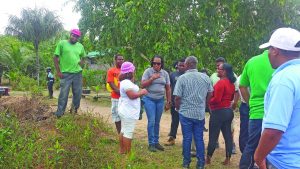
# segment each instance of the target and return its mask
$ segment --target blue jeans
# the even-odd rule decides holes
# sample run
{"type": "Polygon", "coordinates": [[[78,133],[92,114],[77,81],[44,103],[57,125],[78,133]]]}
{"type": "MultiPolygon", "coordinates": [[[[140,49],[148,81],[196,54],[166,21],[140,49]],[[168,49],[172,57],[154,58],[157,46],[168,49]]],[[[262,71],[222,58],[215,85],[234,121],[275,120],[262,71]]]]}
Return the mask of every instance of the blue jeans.
{"type": "Polygon", "coordinates": [[[245,103],[241,103],[240,108],[239,106],[240,116],[240,129],[239,142],[239,146],[242,154],[245,147],[248,140],[248,133],[249,117],[249,106],[245,103]]]}
{"type": "Polygon", "coordinates": [[[241,157],[239,166],[240,168],[241,169],[249,169],[253,168],[254,162],[254,154],[259,142],[261,134],[262,126],[262,119],[251,119],[249,120],[249,124],[248,133],[249,133],[248,137],[248,141],[241,157]]]}
{"type": "Polygon", "coordinates": [[[202,120],[193,119],[185,117],[181,114],[179,114],[179,117],[181,125],[183,137],[183,166],[189,166],[189,165],[191,161],[191,146],[193,135],[195,140],[196,148],[196,155],[198,162],[197,161],[197,166],[204,167],[205,163],[205,157],[204,153],[205,153],[203,136],[203,132],[205,121],[204,119],[202,120]]]}
{"type": "Polygon", "coordinates": [[[82,73],[80,72],[78,73],[63,73],[63,77],[64,78],[60,79],[60,92],[58,100],[58,105],[57,112],[54,114],[57,116],[62,116],[64,113],[67,105],[69,92],[71,85],[72,87],[73,98],[72,101],[72,107],[76,110],[79,108],[80,104],[81,97],[82,91],[82,73]]]}
{"type": "Polygon", "coordinates": [[[158,99],[153,99],[149,97],[145,96],[143,98],[144,106],[147,116],[148,121],[148,125],[147,129],[148,133],[148,141],[149,145],[154,145],[159,143],[159,136],[160,122],[164,107],[164,98],[158,99]]]}

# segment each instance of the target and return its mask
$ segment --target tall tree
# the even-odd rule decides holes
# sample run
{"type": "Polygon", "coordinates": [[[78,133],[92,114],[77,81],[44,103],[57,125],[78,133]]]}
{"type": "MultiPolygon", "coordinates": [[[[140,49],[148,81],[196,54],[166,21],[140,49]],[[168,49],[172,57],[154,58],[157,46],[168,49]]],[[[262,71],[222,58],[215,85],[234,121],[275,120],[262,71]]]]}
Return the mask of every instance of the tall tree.
{"type": "Polygon", "coordinates": [[[257,46],[268,36],[270,31],[281,26],[288,26],[299,27],[299,0],[193,0],[88,0],[77,0],[76,9],[81,12],[82,17],[79,23],[81,29],[87,32],[96,49],[111,51],[110,55],[121,52],[128,59],[134,61],[138,69],[144,69],[145,66],[150,65],[144,60],[148,60],[155,54],[161,54],[166,61],[166,66],[170,66],[177,59],[189,55],[195,55],[199,60],[200,66],[210,67],[213,72],[215,70],[214,63],[214,58],[221,55],[226,57],[228,61],[236,66],[241,70],[245,61],[259,52],[257,46]]]}
{"type": "Polygon", "coordinates": [[[39,82],[40,65],[39,56],[39,46],[41,42],[46,40],[56,35],[59,31],[63,30],[63,26],[57,15],[55,13],[44,8],[37,8],[33,9],[23,9],[21,12],[21,17],[14,16],[10,16],[8,25],[5,30],[6,34],[10,34],[11,35],[16,36],[22,40],[28,41],[32,42],[35,50],[36,60],[36,69],[38,84],[39,82]]]}

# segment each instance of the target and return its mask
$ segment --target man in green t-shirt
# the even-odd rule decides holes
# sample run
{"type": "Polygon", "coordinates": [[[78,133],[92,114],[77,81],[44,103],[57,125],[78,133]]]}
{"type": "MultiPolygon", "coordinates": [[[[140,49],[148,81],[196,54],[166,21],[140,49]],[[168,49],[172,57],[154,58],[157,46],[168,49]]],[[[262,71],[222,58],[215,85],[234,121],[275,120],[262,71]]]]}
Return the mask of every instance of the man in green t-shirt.
{"type": "Polygon", "coordinates": [[[249,122],[248,137],[248,141],[242,155],[239,166],[240,166],[240,169],[253,168],[254,164],[254,160],[253,157],[259,141],[261,134],[262,125],[262,121],[264,114],[264,96],[269,83],[272,77],[274,70],[271,65],[269,59],[267,50],[263,52],[263,53],[248,60],[245,66],[240,79],[240,83],[239,87],[240,87],[241,94],[245,101],[250,107],[249,122]],[[250,88],[251,92],[249,93],[248,87],[250,88]]]}
{"type": "Polygon", "coordinates": [[[70,40],[63,40],[58,43],[55,50],[54,55],[54,61],[57,75],[60,79],[60,92],[58,100],[58,106],[57,110],[55,114],[58,118],[64,114],[67,104],[70,87],[72,86],[72,90],[73,96],[71,108],[70,113],[75,112],[76,114],[80,104],[82,89],[82,74],[83,58],[86,54],[84,48],[82,44],[78,42],[79,37],[81,36],[81,32],[77,29],[73,29],[70,33],[70,40]]]}

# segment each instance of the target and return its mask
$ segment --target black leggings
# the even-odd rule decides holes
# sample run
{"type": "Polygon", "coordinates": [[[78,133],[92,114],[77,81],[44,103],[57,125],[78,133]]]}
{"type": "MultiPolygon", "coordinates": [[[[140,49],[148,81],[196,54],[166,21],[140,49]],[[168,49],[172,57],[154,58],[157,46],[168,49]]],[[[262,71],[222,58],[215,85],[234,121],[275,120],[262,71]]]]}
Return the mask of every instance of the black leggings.
{"type": "Polygon", "coordinates": [[[231,129],[231,125],[233,118],[233,110],[230,108],[225,108],[223,109],[213,110],[210,116],[209,127],[209,141],[207,151],[207,155],[211,157],[212,157],[216,147],[216,143],[221,129],[225,142],[226,152],[226,157],[231,157],[233,143],[231,129]]]}

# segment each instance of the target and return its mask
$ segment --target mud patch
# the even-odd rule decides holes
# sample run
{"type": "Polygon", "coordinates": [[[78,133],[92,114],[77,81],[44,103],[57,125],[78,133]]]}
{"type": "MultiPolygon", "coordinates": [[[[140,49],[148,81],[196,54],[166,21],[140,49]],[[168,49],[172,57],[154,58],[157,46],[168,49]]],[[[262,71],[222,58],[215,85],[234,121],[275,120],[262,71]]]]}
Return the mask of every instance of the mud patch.
{"type": "Polygon", "coordinates": [[[4,96],[0,98],[0,112],[5,112],[9,114],[17,116],[17,118],[21,121],[26,120],[30,120],[39,121],[44,120],[51,116],[52,112],[52,110],[50,106],[45,103],[43,103],[42,98],[31,98],[23,96],[4,96]]]}

